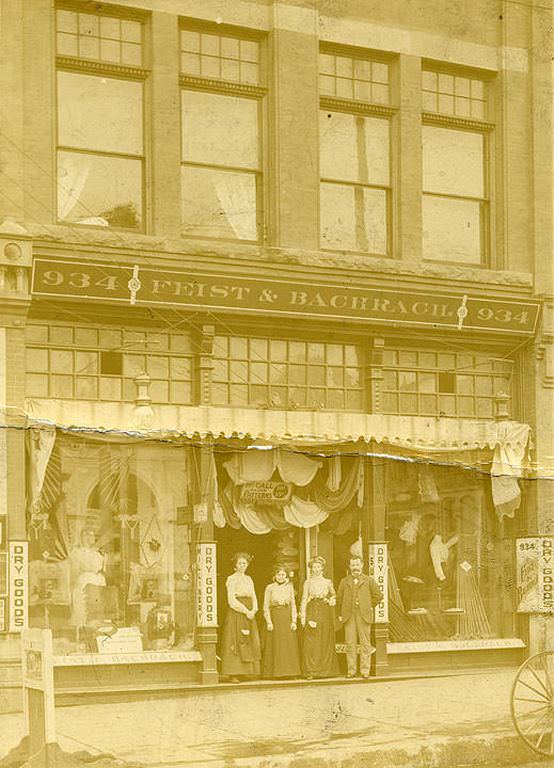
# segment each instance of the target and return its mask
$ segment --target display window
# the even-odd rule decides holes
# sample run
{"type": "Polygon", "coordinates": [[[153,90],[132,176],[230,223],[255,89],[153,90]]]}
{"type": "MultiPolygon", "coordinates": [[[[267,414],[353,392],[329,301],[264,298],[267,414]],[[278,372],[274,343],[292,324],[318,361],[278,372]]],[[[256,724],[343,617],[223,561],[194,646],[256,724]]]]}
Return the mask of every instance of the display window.
{"type": "Polygon", "coordinates": [[[30,625],[52,628],[55,654],[92,653],[116,653],[191,649],[194,644],[194,603],[191,553],[193,542],[187,449],[127,442],[92,441],[60,435],[47,439],[42,432],[33,439],[52,444],[30,450],[31,507],[28,522],[30,549],[30,625]],[[33,482],[42,471],[41,499],[33,498],[33,482]]]}
{"type": "Polygon", "coordinates": [[[490,638],[510,637],[514,635],[513,617],[515,609],[512,519],[498,519],[491,499],[490,478],[475,470],[431,463],[411,464],[391,461],[386,464],[387,537],[389,545],[389,599],[390,639],[399,643],[435,640],[478,640],[490,638]]]}

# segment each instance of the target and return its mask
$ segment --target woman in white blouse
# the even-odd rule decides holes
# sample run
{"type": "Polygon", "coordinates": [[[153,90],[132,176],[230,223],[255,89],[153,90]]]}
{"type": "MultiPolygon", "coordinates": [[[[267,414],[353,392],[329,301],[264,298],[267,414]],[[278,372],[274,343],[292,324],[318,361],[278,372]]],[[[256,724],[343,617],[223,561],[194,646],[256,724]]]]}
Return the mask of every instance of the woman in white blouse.
{"type": "Polygon", "coordinates": [[[273,581],[265,589],[263,610],[266,627],[263,660],[263,676],[269,678],[299,677],[301,673],[297,634],[297,612],[293,585],[290,581],[285,567],[281,565],[276,565],[273,571],[273,581]]]}
{"type": "Polygon", "coordinates": [[[231,678],[231,682],[240,682],[240,677],[252,677],[260,674],[261,646],[255,616],[258,610],[258,606],[253,580],[245,573],[252,558],[247,553],[239,552],[234,556],[233,560],[235,571],[226,579],[226,587],[228,608],[226,617],[222,643],[222,674],[231,678]]]}
{"type": "Polygon", "coordinates": [[[301,622],[304,629],[302,661],[304,674],[307,679],[338,676],[339,671],[335,647],[334,609],[336,602],[336,594],[332,581],[324,576],[326,562],[323,557],[318,556],[309,561],[310,575],[304,584],[300,612],[301,622]]]}

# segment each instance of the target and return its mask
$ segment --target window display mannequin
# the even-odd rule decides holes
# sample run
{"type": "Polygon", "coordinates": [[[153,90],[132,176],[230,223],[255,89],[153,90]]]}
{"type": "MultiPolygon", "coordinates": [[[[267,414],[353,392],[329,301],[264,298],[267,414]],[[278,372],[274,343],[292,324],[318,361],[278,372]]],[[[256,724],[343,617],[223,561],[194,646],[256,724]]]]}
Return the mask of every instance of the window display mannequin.
{"type": "Polygon", "coordinates": [[[71,605],[71,616],[72,624],[78,628],[86,625],[88,620],[86,586],[90,585],[106,587],[106,580],[103,572],[106,564],[106,556],[96,548],[96,533],[90,529],[83,529],[80,535],[80,546],[76,547],[70,552],[69,559],[71,567],[72,600],[71,605]]]}
{"type": "Polygon", "coordinates": [[[252,677],[260,674],[261,647],[255,616],[258,610],[258,606],[253,580],[246,574],[251,558],[249,554],[241,552],[233,557],[234,573],[227,577],[226,586],[228,608],[225,621],[222,644],[222,675],[230,677],[232,682],[240,682],[240,677],[252,677]]]}
{"type": "Polygon", "coordinates": [[[323,575],[326,562],[323,557],[318,556],[309,561],[310,576],[304,583],[300,612],[301,622],[304,628],[302,661],[304,674],[307,679],[338,676],[339,671],[335,648],[334,607],[336,603],[336,594],[332,581],[323,575]]]}
{"type": "Polygon", "coordinates": [[[263,660],[263,676],[269,678],[299,677],[301,673],[297,634],[297,611],[295,601],[294,588],[288,577],[285,567],[277,564],[273,572],[273,582],[268,585],[265,590],[263,611],[267,630],[265,637],[263,660]]]}

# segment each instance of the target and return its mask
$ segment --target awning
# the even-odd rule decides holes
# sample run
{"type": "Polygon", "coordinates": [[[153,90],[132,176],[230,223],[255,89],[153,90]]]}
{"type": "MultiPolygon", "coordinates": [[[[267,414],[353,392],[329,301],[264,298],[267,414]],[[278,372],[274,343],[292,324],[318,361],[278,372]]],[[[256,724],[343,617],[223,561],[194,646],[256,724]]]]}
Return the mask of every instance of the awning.
{"type": "Polygon", "coordinates": [[[178,406],[86,401],[34,399],[26,402],[25,426],[54,429],[98,437],[124,437],[138,439],[167,441],[187,439],[193,442],[207,439],[214,443],[232,440],[235,448],[238,440],[246,440],[245,449],[269,449],[279,447],[316,456],[331,456],[339,445],[351,455],[366,455],[423,462],[436,461],[485,471],[491,475],[493,500],[499,516],[512,516],[519,505],[521,496],[518,481],[526,466],[530,432],[528,425],[512,421],[487,421],[474,419],[329,412],[285,411],[205,406],[178,406]]]}
{"type": "Polygon", "coordinates": [[[514,421],[498,421],[445,417],[408,416],[338,412],[289,411],[209,406],[145,406],[128,403],[42,399],[29,399],[26,404],[26,420],[29,425],[51,425],[67,431],[104,433],[148,439],[178,437],[194,439],[217,438],[247,439],[260,445],[281,445],[300,446],[317,454],[317,447],[349,443],[375,443],[392,448],[396,447],[424,454],[436,453],[443,454],[502,448],[507,452],[506,463],[522,469],[529,441],[530,426],[514,421]]]}

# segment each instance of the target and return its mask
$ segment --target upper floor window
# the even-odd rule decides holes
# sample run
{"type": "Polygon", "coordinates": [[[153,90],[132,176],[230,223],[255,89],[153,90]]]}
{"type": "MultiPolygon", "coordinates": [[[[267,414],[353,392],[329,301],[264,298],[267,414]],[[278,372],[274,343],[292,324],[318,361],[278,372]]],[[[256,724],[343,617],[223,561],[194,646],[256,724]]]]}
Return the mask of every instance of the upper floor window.
{"type": "Polygon", "coordinates": [[[424,124],[422,128],[423,160],[423,256],[428,259],[474,264],[482,264],[487,260],[489,241],[489,179],[491,175],[489,167],[489,145],[488,134],[492,125],[484,120],[488,117],[487,102],[487,83],[473,78],[423,71],[423,92],[424,124]]]}
{"type": "Polygon", "coordinates": [[[146,372],[150,378],[149,390],[153,403],[185,405],[192,403],[193,347],[188,334],[162,331],[77,325],[32,323],[26,326],[26,396],[33,398],[77,399],[133,402],[137,396],[136,376],[146,372]]]}
{"type": "Polygon", "coordinates": [[[214,345],[212,393],[214,405],[261,406],[282,409],[311,409],[363,411],[365,406],[364,383],[364,366],[362,350],[355,345],[349,344],[288,340],[281,338],[256,338],[217,336],[214,345]]]}
{"type": "Polygon", "coordinates": [[[489,356],[459,352],[438,352],[406,348],[393,349],[388,347],[383,354],[382,408],[384,413],[435,416],[442,415],[475,418],[493,418],[495,396],[502,392],[511,396],[514,365],[511,360],[502,358],[496,359],[489,356]]]}
{"type": "Polygon", "coordinates": [[[320,234],[322,247],[337,250],[359,251],[384,256],[390,251],[390,212],[391,200],[390,147],[390,111],[382,105],[389,102],[389,67],[386,63],[322,52],[320,56],[320,234]]]}
{"type": "Polygon", "coordinates": [[[144,187],[143,86],[144,70],[134,64],[142,62],[142,28],[141,22],[58,9],[57,138],[57,218],[64,222],[133,229],[142,228],[144,220],[144,187]]]}
{"type": "Polygon", "coordinates": [[[182,137],[182,234],[186,237],[200,237],[257,241],[262,240],[264,199],[263,183],[262,110],[265,91],[259,84],[261,80],[260,41],[228,35],[218,35],[185,29],[181,31],[182,137]]]}

